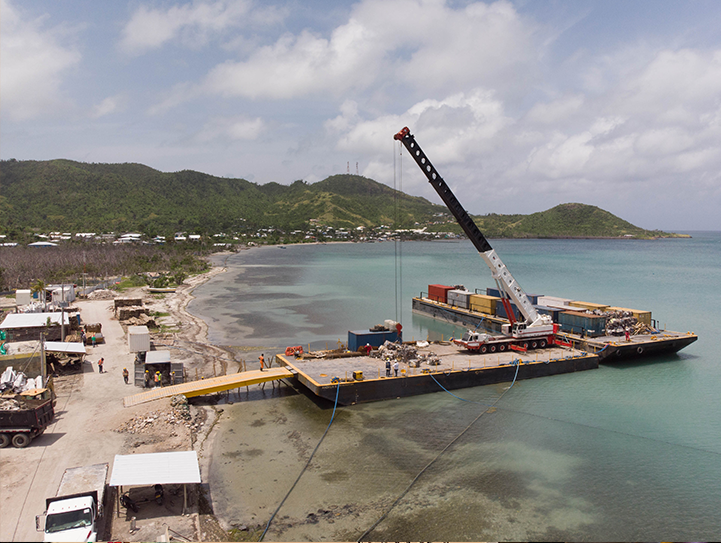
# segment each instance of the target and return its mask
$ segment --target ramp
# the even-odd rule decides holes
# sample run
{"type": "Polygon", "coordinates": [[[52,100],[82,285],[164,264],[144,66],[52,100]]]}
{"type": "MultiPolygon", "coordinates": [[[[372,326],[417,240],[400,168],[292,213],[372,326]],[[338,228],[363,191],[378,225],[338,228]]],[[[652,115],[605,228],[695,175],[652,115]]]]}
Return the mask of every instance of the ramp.
{"type": "Polygon", "coordinates": [[[294,373],[290,369],[284,367],[270,368],[263,371],[258,370],[239,373],[163,387],[158,387],[148,391],[123,398],[124,407],[129,407],[162,398],[170,397],[179,394],[189,397],[198,396],[276,380],[293,377],[294,373]]]}

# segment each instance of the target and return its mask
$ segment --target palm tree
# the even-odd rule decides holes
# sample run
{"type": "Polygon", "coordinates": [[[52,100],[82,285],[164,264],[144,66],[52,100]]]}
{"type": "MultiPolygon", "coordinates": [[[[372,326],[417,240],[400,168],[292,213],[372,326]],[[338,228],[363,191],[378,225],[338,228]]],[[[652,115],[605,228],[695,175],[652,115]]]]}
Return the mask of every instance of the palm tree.
{"type": "Polygon", "coordinates": [[[47,309],[46,308],[46,295],[45,291],[46,289],[46,285],[44,281],[38,279],[31,287],[31,291],[34,293],[38,293],[38,300],[42,300],[43,306],[43,310],[47,309]]]}

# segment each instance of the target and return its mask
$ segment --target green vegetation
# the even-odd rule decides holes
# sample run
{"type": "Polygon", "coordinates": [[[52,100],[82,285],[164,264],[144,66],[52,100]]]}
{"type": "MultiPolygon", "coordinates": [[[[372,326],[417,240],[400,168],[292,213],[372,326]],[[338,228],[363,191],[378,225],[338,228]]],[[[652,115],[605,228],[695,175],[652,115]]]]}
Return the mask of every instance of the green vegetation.
{"type": "Polygon", "coordinates": [[[150,237],[163,234],[170,239],[175,232],[211,234],[229,231],[235,232],[273,226],[286,229],[304,228],[312,218],[333,227],[370,226],[384,224],[412,225],[416,221],[427,221],[436,213],[446,209],[421,198],[408,196],[369,179],[353,175],[339,175],[311,185],[299,180],[289,186],[272,183],[261,186],[242,179],[227,179],[193,171],[164,173],[139,164],[90,164],[64,160],[38,161],[9,161],[0,162],[0,222],[7,233],[16,236],[29,229],[40,232],[55,231],[83,232],[138,231],[150,237]],[[396,222],[396,209],[401,211],[396,222]]]}
{"type": "MultiPolygon", "coordinates": [[[[655,230],[644,230],[597,207],[578,203],[560,204],[549,210],[528,215],[506,215],[492,214],[472,217],[480,229],[488,238],[608,238],[631,237],[637,239],[650,239],[664,237],[686,237],[655,230]]],[[[433,226],[434,231],[449,230],[460,234],[460,227],[455,223],[433,226]]]]}

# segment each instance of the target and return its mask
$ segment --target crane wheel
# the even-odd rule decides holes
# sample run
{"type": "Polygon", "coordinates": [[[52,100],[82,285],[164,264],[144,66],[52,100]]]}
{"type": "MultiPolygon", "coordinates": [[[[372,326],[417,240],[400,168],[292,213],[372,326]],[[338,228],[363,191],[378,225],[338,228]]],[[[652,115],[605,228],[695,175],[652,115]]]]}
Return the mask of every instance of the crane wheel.
{"type": "Polygon", "coordinates": [[[481,347],[480,350],[482,354],[485,354],[488,350],[487,345],[486,347],[485,345],[481,347]]]}
{"type": "Polygon", "coordinates": [[[506,345],[504,344],[500,344],[498,348],[501,352],[505,351],[506,347],[506,345]]]}
{"type": "Polygon", "coordinates": [[[492,352],[492,353],[496,351],[496,347],[497,346],[494,345],[490,346],[490,352],[492,352]]]}
{"type": "Polygon", "coordinates": [[[548,343],[544,340],[541,340],[539,346],[540,344],[540,348],[545,348],[547,344],[548,343]]]}
{"type": "Polygon", "coordinates": [[[538,345],[537,342],[533,341],[532,344],[531,343],[533,349],[536,349],[538,345]]]}

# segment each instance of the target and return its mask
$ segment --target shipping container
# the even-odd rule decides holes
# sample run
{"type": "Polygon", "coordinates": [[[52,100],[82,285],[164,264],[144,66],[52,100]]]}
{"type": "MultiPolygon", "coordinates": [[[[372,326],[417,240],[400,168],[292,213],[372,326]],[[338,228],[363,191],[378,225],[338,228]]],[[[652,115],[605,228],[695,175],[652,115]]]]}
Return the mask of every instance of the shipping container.
{"type": "Polygon", "coordinates": [[[444,285],[436,284],[428,285],[428,296],[431,300],[443,303],[447,303],[447,292],[453,289],[453,287],[444,285]]]}
{"type": "Polygon", "coordinates": [[[145,352],[150,351],[150,335],[147,326],[130,326],[128,329],[128,346],[130,352],[145,352]]]}
{"type": "Polygon", "coordinates": [[[605,335],[606,321],[606,317],[578,311],[563,311],[558,316],[558,322],[562,331],[574,334],[592,337],[596,337],[605,335]]]}
{"type": "Polygon", "coordinates": [[[470,291],[464,290],[455,290],[449,290],[447,294],[447,303],[452,306],[461,308],[465,309],[469,309],[469,299],[472,294],[470,291]]]}
{"type": "Polygon", "coordinates": [[[640,322],[650,326],[652,318],[652,313],[649,311],[644,311],[626,308],[618,307],[609,307],[607,311],[621,311],[628,312],[632,313],[635,318],[640,322]]]}
{"type": "MultiPolygon", "coordinates": [[[[504,304],[500,300],[496,305],[496,316],[508,319],[504,304]]],[[[520,312],[515,304],[509,301],[516,320],[524,320],[520,312]]]]}
{"type": "Polygon", "coordinates": [[[610,307],[607,305],[589,302],[576,301],[572,301],[568,304],[572,307],[575,307],[593,311],[594,310],[606,311],[610,307]]]}
{"type": "Polygon", "coordinates": [[[475,311],[492,315],[496,315],[496,306],[500,298],[492,296],[478,294],[474,294],[469,297],[469,309],[475,311]]]}
{"type": "Polygon", "coordinates": [[[382,345],[387,341],[394,342],[398,340],[398,334],[396,330],[388,331],[379,331],[375,332],[367,330],[363,330],[359,331],[348,331],[348,351],[357,351],[359,347],[364,346],[368,344],[376,348],[382,345]]]}
{"type": "Polygon", "coordinates": [[[569,305],[572,300],[570,299],[548,296],[539,296],[537,304],[545,307],[556,308],[566,308],[570,307],[569,305]]]}
{"type": "MultiPolygon", "coordinates": [[[[493,297],[502,298],[499,289],[495,288],[486,288],[486,294],[493,297]]],[[[532,305],[537,305],[540,295],[534,294],[526,294],[527,297],[532,305]]]]}

